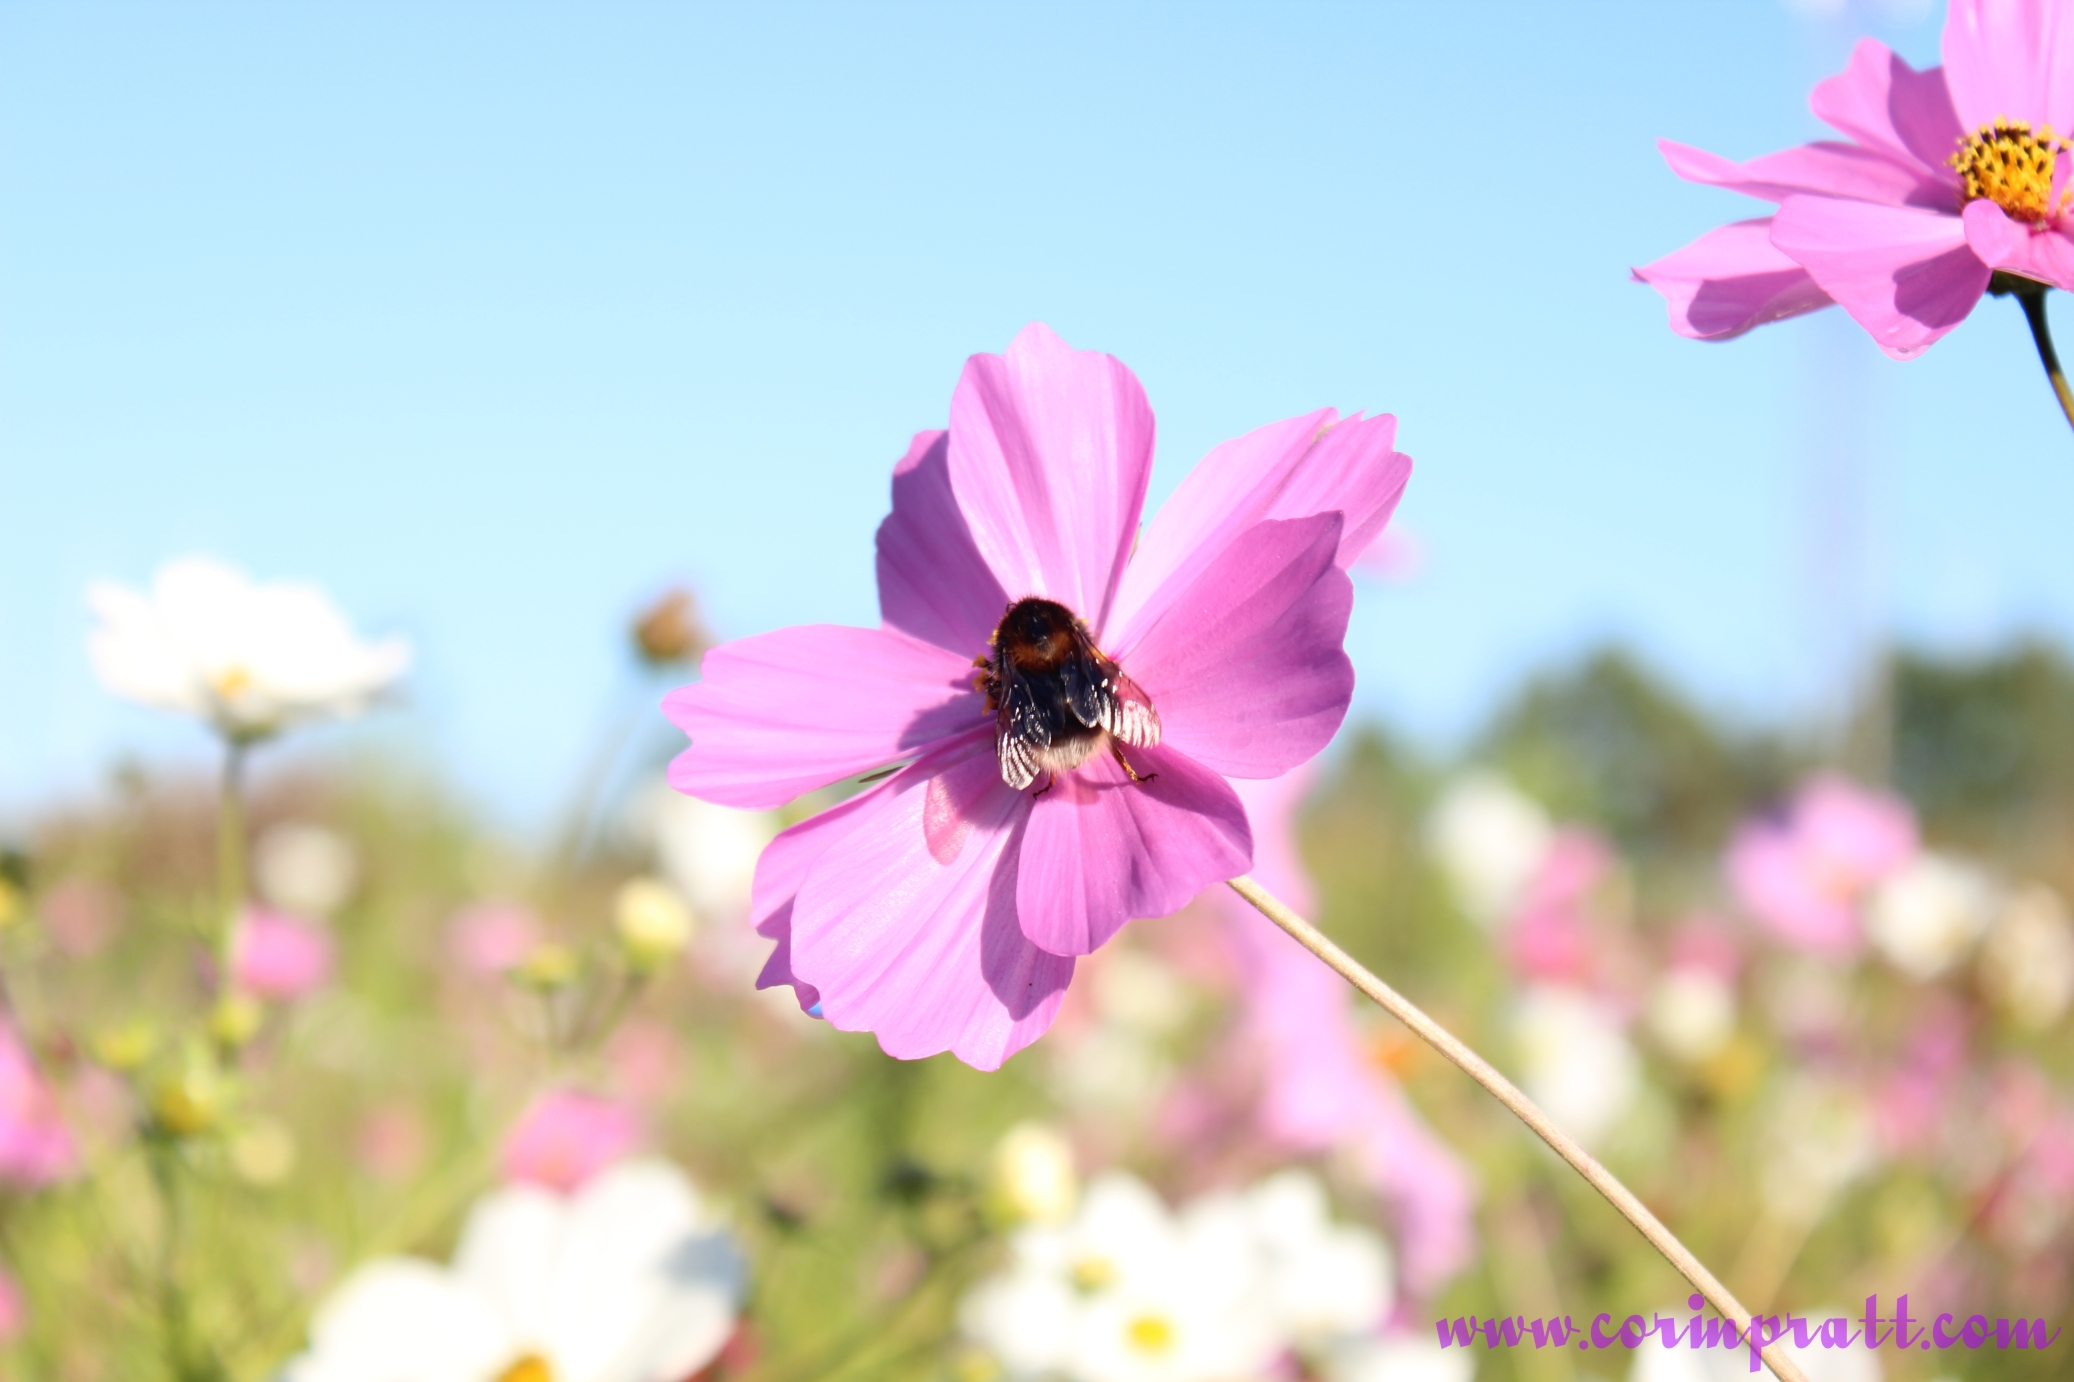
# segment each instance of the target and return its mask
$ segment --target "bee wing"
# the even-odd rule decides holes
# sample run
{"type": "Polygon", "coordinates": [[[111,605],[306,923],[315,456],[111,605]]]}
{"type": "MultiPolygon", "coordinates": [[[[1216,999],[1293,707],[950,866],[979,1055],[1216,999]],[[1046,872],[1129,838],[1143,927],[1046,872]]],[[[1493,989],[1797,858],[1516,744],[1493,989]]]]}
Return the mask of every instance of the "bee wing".
{"type": "Polygon", "coordinates": [[[1100,726],[1121,744],[1137,747],[1155,747],[1161,740],[1161,725],[1153,704],[1141,688],[1112,664],[1106,664],[1101,690],[1100,726]]]}
{"type": "Polygon", "coordinates": [[[1019,790],[1029,785],[1037,775],[1036,751],[1050,747],[1052,735],[1030,683],[1018,674],[1004,657],[1000,673],[1000,703],[996,714],[998,755],[1003,779],[1010,787],[1019,790]]]}
{"type": "Polygon", "coordinates": [[[1090,646],[1083,646],[1061,664],[1059,674],[1069,710],[1082,726],[1091,729],[1104,725],[1104,710],[1112,698],[1110,673],[1114,671],[1090,646]]]}

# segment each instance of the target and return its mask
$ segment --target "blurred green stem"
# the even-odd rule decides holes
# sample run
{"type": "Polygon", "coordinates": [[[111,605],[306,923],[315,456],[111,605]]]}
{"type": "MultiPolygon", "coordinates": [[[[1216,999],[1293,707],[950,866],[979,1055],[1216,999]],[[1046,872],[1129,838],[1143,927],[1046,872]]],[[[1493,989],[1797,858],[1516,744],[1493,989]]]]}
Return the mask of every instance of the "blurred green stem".
{"type": "Polygon", "coordinates": [[[217,832],[218,935],[219,987],[226,987],[230,981],[230,955],[237,917],[246,894],[246,816],[244,798],[245,763],[249,745],[239,739],[228,739],[226,744],[218,807],[217,832]]]}
{"type": "Polygon", "coordinates": [[[186,1227],[186,1206],[176,1145],[161,1135],[151,1134],[146,1148],[152,1182],[159,1201],[161,1216],[157,1288],[167,1371],[174,1382],[223,1382],[225,1375],[219,1363],[195,1338],[182,1284],[181,1265],[186,1227]]]}
{"type": "MultiPolygon", "coordinates": [[[[1622,1183],[1492,1065],[1254,881],[1244,876],[1229,881],[1234,891],[1379,1006],[1400,1021],[1499,1100],[1603,1196],[1726,1318],[1734,1320],[1742,1336],[1748,1336],[1752,1315],[1668,1228],[1622,1183]]],[[[1807,1382],[1806,1376],[1779,1343],[1763,1346],[1762,1358],[1781,1382],[1807,1382]]]]}

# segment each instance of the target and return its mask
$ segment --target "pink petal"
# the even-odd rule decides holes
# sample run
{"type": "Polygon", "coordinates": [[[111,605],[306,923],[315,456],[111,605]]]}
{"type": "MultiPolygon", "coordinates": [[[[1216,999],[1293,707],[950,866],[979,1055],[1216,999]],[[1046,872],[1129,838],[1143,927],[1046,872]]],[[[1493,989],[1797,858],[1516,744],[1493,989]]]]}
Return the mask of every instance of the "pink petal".
{"type": "Polygon", "coordinates": [[[2060,0],[1951,0],[1942,39],[1945,75],[1955,111],[1964,129],[1971,132],[2003,116],[2037,125],[2048,124],[2062,136],[2074,128],[2074,16],[2060,0]]]}
{"type": "Polygon", "coordinates": [[[1992,202],[1981,198],[1968,204],[1962,213],[1966,242],[1973,253],[1992,269],[2002,270],[2065,289],[2074,289],[2074,245],[2062,230],[2051,228],[2037,230],[2014,221],[1992,202]]]}
{"type": "Polygon", "coordinates": [[[993,1069],[1048,1029],[1072,974],[1073,961],[1043,953],[1023,938],[1016,920],[1016,858],[1027,799],[1002,785],[990,736],[976,736],[910,767],[868,798],[810,867],[790,915],[791,971],[819,992],[822,1015],[840,1030],[872,1030],[889,1056],[914,1059],[948,1050],[978,1069],[993,1069]],[[970,828],[946,863],[931,846],[926,811],[947,795],[964,804],[970,828]]]}
{"type": "Polygon", "coordinates": [[[792,986],[802,1011],[815,1013],[820,1001],[818,992],[795,976],[791,967],[791,920],[794,902],[814,863],[851,828],[850,820],[888,789],[881,785],[783,830],[759,855],[752,885],[751,917],[756,933],[777,942],[773,952],[756,981],[758,990],[784,985],[792,986]]]}
{"type": "Polygon", "coordinates": [[[1861,143],[1901,159],[1911,160],[1956,190],[1958,178],[1947,162],[1963,134],[1941,67],[1918,72],[1879,41],[1868,38],[1859,41],[1844,72],[1817,85],[1809,103],[1817,117],[1861,143]]]}
{"type": "Polygon", "coordinates": [[[1115,656],[1150,697],[1162,720],[1164,741],[1216,772],[1235,777],[1275,777],[1321,750],[1337,730],[1351,698],[1355,674],[1342,646],[1353,597],[1352,581],[1335,564],[1343,543],[1337,512],[1300,519],[1263,522],[1247,530],[1200,571],[1168,581],[1135,614],[1115,656]]]}
{"type": "Polygon", "coordinates": [[[1948,212],[1956,203],[1956,181],[1949,171],[1941,178],[1877,151],[1846,143],[1822,142],[1800,146],[1741,163],[1668,140],[1659,140],[1659,149],[1674,172],[1688,181],[1714,186],[1775,202],[1797,193],[1812,193],[1893,205],[1917,205],[1948,212]]]}
{"type": "Polygon", "coordinates": [[[1039,594],[1066,604],[1098,633],[1102,629],[1137,530],[1153,455],[1154,419],[1136,377],[1120,361],[1102,353],[1075,351],[1042,324],[1033,324],[1018,335],[1005,354],[971,356],[952,400],[949,451],[950,478],[977,545],[1010,600],[1039,594]]]}
{"type": "Polygon", "coordinates": [[[972,686],[971,654],[961,655],[891,630],[819,625],[788,628],[721,646],[704,656],[701,681],[674,691],[664,701],[665,713],[691,736],[692,744],[670,764],[669,781],[676,790],[721,804],[756,809],[774,809],[808,790],[908,757],[942,737],[970,727],[985,717],[984,699],[972,686]]]}
{"type": "Polygon", "coordinates": [[[1785,831],[1771,822],[1756,822],[1741,829],[1731,844],[1726,863],[1729,879],[1741,903],[1766,930],[1786,945],[1809,953],[1836,958],[1848,958],[1862,949],[1863,939],[1850,896],[1835,891],[1785,831]]]}
{"type": "Polygon", "coordinates": [[[1635,279],[1655,288],[1666,300],[1671,328],[1683,337],[1725,341],[1758,326],[1820,309],[1833,303],[1800,266],[1770,243],[1770,217],[1721,226],[1680,250],[1633,272],[1635,279]]]}
{"type": "Polygon", "coordinates": [[[1334,410],[1324,409],[1263,427],[1215,448],[1189,473],[1144,530],[1123,579],[1112,623],[1120,632],[1154,591],[1183,571],[1212,561],[1231,541],[1261,520],[1300,518],[1335,510],[1344,514],[1338,564],[1346,568],[1381,535],[1412,471],[1410,458],[1394,450],[1395,417],[1337,419],[1334,410]]]}
{"type": "Polygon", "coordinates": [[[1959,216],[1816,196],[1790,196],[1772,219],[1771,243],[1806,268],[1814,281],[1868,330],[1882,350],[1896,359],[1912,358],[1966,318],[1986,288],[1990,270],[1966,245],[1959,216]]]}
{"type": "Polygon", "coordinates": [[[892,513],[881,523],[877,536],[877,571],[882,617],[886,625],[969,657],[980,655],[1000,620],[1008,599],[977,547],[950,484],[947,431],[918,432],[908,452],[894,469],[892,513]]]}
{"type": "Polygon", "coordinates": [[[1133,783],[1108,754],[1097,755],[1073,772],[1059,774],[1050,789],[1035,798],[1023,842],[1015,902],[1024,937],[1052,955],[1075,955],[1093,952],[1131,918],[1164,916],[1182,908],[1206,887],[1245,872],[1251,863],[1251,837],[1243,808],[1228,782],[1164,744],[1159,748],[1125,750],[1144,782],[1133,783]]]}

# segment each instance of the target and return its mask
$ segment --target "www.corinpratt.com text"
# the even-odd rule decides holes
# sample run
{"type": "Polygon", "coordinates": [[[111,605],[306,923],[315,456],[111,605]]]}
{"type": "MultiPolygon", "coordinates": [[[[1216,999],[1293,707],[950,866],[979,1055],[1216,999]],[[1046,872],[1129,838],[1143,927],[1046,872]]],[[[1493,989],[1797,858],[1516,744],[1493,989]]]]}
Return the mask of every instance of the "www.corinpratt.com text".
{"type": "Polygon", "coordinates": [[[1570,1316],[1554,1319],[1460,1317],[1435,1322],[1441,1346],[1471,1346],[1480,1339],[1485,1347],[1574,1347],[1585,1350],[1638,1349],[1652,1341],[1665,1348],[1747,1350],[1751,1373],[1760,1370],[1762,1348],[1784,1340],[1797,1349],[2043,1349],[2056,1344],[2061,1331],[2040,1320],[1993,1318],[1978,1314],[1911,1312],[1908,1294],[1897,1297],[1892,1316],[1882,1318],[1877,1295],[1867,1297],[1862,1317],[1780,1315],[1754,1316],[1745,1335],[1734,1322],[1703,1314],[1704,1299],[1696,1293],[1687,1300],[1690,1317],[1598,1314],[1581,1328],[1570,1316]]]}

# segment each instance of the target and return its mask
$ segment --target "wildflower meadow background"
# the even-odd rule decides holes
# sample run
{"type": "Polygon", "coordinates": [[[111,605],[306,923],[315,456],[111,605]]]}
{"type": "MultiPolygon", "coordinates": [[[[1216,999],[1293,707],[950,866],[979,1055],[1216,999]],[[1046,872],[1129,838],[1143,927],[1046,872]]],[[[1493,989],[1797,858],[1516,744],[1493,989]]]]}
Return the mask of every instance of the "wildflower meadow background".
{"type": "MultiPolygon", "coordinates": [[[[1246,871],[1517,1081],[1759,1314],[1857,1315],[1865,1302],[2074,1325],[2074,445],[2026,322],[2074,288],[2074,84],[2042,53],[2074,5],[1752,2],[1708,5],[0,5],[0,1377],[78,1382],[865,1382],[1692,1382],[1747,1373],[1745,1355],[1444,1346],[1436,1321],[1685,1314],[1688,1283],[1486,1093],[1214,880],[1246,871]],[[1035,591],[1070,607],[1134,681],[1086,761],[1015,777],[995,755],[1002,599],[1035,591]],[[1091,802],[1113,814],[1075,849],[1036,834],[1091,802]],[[1116,491],[1042,492],[1096,451],[1116,491]],[[956,903],[916,900],[963,853],[956,903]]],[[[2068,1339],[2046,1349],[1795,1350],[1814,1382],[2064,1376],[2068,1339]]]]}

